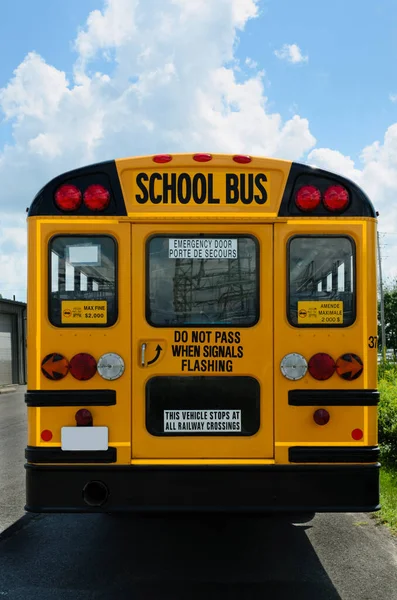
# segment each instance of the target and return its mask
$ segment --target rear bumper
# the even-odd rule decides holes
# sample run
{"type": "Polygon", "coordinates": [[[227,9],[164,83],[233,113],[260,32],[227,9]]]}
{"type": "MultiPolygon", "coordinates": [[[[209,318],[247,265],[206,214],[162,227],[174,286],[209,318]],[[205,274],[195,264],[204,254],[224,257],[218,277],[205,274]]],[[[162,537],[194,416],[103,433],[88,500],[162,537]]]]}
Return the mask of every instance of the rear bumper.
{"type": "Polygon", "coordinates": [[[231,466],[172,466],[66,465],[40,465],[26,464],[26,510],[32,512],[119,512],[142,511],[218,511],[289,512],[368,512],[379,510],[379,464],[361,465],[289,465],[231,466]],[[109,491],[100,506],[89,506],[84,499],[83,489],[92,481],[101,482],[100,489],[109,491]]]}

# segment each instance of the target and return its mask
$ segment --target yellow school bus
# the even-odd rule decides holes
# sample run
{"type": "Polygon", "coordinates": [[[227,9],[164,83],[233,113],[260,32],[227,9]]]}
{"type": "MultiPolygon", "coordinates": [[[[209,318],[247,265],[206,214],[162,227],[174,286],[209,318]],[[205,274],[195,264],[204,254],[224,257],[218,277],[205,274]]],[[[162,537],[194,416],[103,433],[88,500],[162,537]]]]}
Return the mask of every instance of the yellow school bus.
{"type": "Polygon", "coordinates": [[[358,186],[341,176],[294,162],[250,156],[200,153],[133,157],[91,165],[58,176],[42,188],[33,201],[28,214],[28,445],[26,451],[27,495],[26,510],[37,512],[109,512],[143,510],[233,510],[274,512],[373,511],[379,508],[377,413],[376,218],[372,203],[358,186]]]}

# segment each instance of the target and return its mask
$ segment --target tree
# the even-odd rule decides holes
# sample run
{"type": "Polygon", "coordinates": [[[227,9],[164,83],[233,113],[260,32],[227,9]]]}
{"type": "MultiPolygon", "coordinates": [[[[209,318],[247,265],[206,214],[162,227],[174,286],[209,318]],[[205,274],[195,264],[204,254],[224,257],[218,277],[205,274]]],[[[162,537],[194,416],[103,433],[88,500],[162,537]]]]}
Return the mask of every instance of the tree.
{"type": "MultiPolygon", "coordinates": [[[[386,339],[386,347],[390,349],[397,350],[397,280],[385,287],[384,296],[385,329],[386,339]]],[[[378,321],[380,324],[380,307],[378,304],[378,321]]],[[[383,346],[383,340],[380,341],[383,346]]]]}

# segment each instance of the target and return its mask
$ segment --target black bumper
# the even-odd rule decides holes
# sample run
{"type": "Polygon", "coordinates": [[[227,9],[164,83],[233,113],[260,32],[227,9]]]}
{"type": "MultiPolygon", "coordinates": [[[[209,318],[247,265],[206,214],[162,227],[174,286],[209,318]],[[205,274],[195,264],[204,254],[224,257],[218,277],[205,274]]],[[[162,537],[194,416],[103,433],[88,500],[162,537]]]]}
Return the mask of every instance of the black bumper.
{"type": "Polygon", "coordinates": [[[228,511],[281,512],[367,512],[379,510],[379,464],[361,465],[285,465],[239,466],[125,466],[114,465],[64,466],[38,465],[26,464],[26,510],[32,512],[118,512],[141,511],[228,511]],[[89,506],[84,499],[83,489],[92,481],[101,482],[100,489],[109,491],[100,506],[89,506]]]}

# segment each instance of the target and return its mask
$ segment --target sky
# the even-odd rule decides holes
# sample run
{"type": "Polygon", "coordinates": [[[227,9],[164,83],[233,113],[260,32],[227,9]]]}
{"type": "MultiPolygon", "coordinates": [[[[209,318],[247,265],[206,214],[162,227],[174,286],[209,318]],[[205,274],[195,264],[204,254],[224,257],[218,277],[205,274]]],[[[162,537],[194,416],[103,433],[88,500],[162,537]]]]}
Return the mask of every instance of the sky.
{"type": "Polygon", "coordinates": [[[55,175],[83,165],[119,157],[166,152],[214,152],[243,153],[296,160],[340,173],[356,181],[369,195],[380,214],[379,225],[384,274],[388,282],[397,277],[397,115],[397,5],[395,0],[335,0],[326,3],[315,0],[128,0],[12,0],[0,21],[0,180],[3,191],[0,198],[0,293],[7,298],[26,299],[26,208],[38,190],[55,175]]]}

